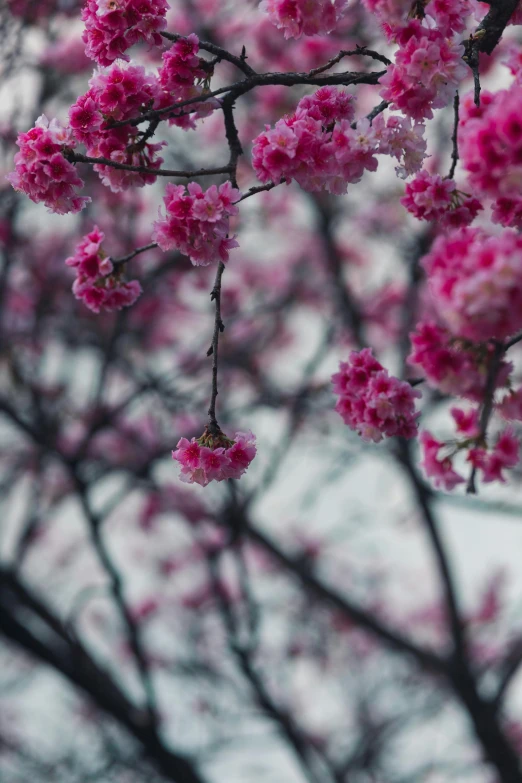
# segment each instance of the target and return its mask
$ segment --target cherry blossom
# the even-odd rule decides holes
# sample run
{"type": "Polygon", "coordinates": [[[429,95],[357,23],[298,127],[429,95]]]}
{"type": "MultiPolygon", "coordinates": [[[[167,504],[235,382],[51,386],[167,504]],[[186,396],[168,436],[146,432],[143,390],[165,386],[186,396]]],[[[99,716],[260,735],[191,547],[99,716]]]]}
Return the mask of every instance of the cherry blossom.
{"type": "Polygon", "coordinates": [[[168,7],[166,0],[87,0],[82,12],[82,19],[85,24],[83,39],[86,45],[86,54],[100,65],[109,65],[118,58],[129,60],[126,50],[140,40],[159,47],[162,43],[160,32],[166,28],[166,14],[168,7]]]}
{"type": "Polygon", "coordinates": [[[348,362],[341,362],[340,371],[332,376],[334,394],[340,395],[335,408],[348,426],[356,431],[364,440],[378,442],[385,437],[399,436],[412,439],[417,433],[417,419],[419,415],[415,410],[415,399],[422,395],[419,391],[412,388],[410,384],[391,376],[373,356],[371,349],[364,349],[359,352],[351,352],[348,362]]]}
{"type": "Polygon", "coordinates": [[[205,266],[221,259],[224,263],[228,260],[230,250],[239,246],[234,236],[229,237],[229,218],[237,214],[238,209],[235,203],[240,197],[240,192],[232,186],[229,181],[219,186],[212,185],[205,191],[196,183],[191,183],[186,187],[169,183],[166,188],[164,200],[166,215],[154,223],[153,238],[162,250],[176,249],[187,255],[195,266],[205,266]]]}
{"type": "Polygon", "coordinates": [[[37,203],[42,202],[53,212],[60,214],[79,212],[92,200],[88,197],[78,196],[78,189],[82,188],[84,183],[77,174],[75,168],[63,155],[76,145],[70,129],[62,127],[55,119],[49,121],[45,115],[41,115],[32,129],[25,133],[19,133],[17,141],[20,151],[14,156],[15,171],[7,175],[7,179],[15,189],[24,193],[33,201],[37,203]]]}
{"type": "Polygon", "coordinates": [[[173,459],[179,462],[181,466],[180,479],[187,483],[196,483],[206,487],[210,481],[222,481],[228,479],[238,479],[245,473],[256,454],[255,436],[250,431],[244,432],[236,432],[233,439],[228,438],[219,430],[213,433],[207,428],[199,439],[192,438],[190,442],[185,437],[179,440],[176,450],[172,452],[173,459]]]}
{"type": "Polygon", "coordinates": [[[65,263],[76,270],[77,276],[73,284],[73,292],[76,298],[83,301],[86,306],[94,312],[119,310],[135,303],[142,291],[138,280],[126,281],[122,279],[122,270],[115,270],[112,260],[107,257],[101,248],[105,236],[96,225],[92,231],[84,237],[80,243],[76,246],[74,255],[66,259],[65,263]]]}

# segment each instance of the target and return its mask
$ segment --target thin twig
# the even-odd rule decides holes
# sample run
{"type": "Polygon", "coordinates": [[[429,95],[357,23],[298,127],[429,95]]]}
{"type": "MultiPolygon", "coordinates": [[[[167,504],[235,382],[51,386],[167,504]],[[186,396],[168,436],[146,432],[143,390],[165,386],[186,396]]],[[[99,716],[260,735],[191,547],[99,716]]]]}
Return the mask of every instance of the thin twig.
{"type": "Polygon", "coordinates": [[[220,260],[217,270],[214,285],[211,294],[211,298],[215,303],[215,318],[213,335],[211,347],[207,353],[208,356],[212,355],[212,385],[210,405],[208,411],[210,431],[216,432],[219,428],[216,417],[216,401],[218,393],[218,363],[219,335],[224,330],[224,326],[221,316],[221,289],[222,277],[225,266],[220,260]]]}
{"type": "Polygon", "coordinates": [[[105,165],[116,169],[158,176],[192,178],[203,176],[209,176],[223,174],[228,174],[232,171],[230,165],[213,168],[204,168],[193,170],[177,170],[157,169],[122,163],[103,157],[92,157],[71,151],[66,153],[66,157],[70,162],[77,163],[84,163],[101,165],[105,165]]]}
{"type": "Polygon", "coordinates": [[[124,265],[138,255],[145,251],[157,248],[158,246],[157,242],[152,242],[147,245],[137,248],[125,256],[115,259],[112,258],[110,259],[114,267],[118,267],[124,265]]]}
{"type": "MultiPolygon", "coordinates": [[[[486,438],[489,421],[493,411],[494,395],[497,379],[501,364],[506,348],[502,342],[496,342],[489,366],[486,381],[480,419],[480,423],[479,442],[485,442],[486,438]]],[[[467,494],[476,494],[476,483],[475,483],[477,468],[473,465],[466,489],[467,494]]]]}
{"type": "Polygon", "coordinates": [[[454,125],[452,137],[452,155],[451,157],[452,161],[448,177],[449,179],[453,179],[459,158],[458,143],[459,106],[461,104],[458,90],[455,95],[453,104],[454,110],[454,125]]]}

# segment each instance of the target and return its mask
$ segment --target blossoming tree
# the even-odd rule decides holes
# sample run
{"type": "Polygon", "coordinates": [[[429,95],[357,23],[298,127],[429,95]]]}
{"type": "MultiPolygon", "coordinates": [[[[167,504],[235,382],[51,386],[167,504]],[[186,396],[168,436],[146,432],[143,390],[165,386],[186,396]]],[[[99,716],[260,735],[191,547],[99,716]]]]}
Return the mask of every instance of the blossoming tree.
{"type": "Polygon", "coordinates": [[[9,0],[2,16],[5,95],[1,132],[5,178],[0,188],[2,420],[0,599],[5,708],[0,715],[0,772],[10,781],[199,781],[277,779],[369,783],[454,780],[522,783],[522,724],[513,687],[522,655],[522,631],[505,592],[506,562],[465,597],[437,517],[441,502],[494,510],[495,486],[512,500],[517,490],[522,392],[517,365],[522,333],[522,128],[522,7],[517,0],[268,0],[253,2],[200,0],[9,0]],[[398,554],[404,538],[414,554],[407,569],[398,554]],[[372,514],[361,509],[373,493],[372,514]],[[432,740],[444,729],[440,751],[432,740]]]}

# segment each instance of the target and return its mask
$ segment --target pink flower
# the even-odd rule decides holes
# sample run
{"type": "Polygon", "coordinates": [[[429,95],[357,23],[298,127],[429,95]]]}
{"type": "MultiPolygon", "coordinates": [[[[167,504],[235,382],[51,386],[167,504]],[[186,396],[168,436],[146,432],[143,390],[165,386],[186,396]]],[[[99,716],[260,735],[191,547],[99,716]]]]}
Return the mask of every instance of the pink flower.
{"type": "Polygon", "coordinates": [[[373,356],[371,349],[364,349],[359,352],[352,351],[348,362],[341,362],[340,371],[332,376],[333,391],[340,396],[335,408],[346,424],[357,432],[364,440],[378,442],[384,437],[398,436],[412,439],[416,434],[418,414],[415,410],[415,399],[421,396],[420,392],[413,389],[410,384],[391,376],[373,356]]]}
{"type": "Polygon", "coordinates": [[[15,171],[7,175],[7,179],[15,189],[25,193],[35,203],[43,202],[52,212],[60,214],[79,212],[92,199],[77,195],[78,189],[83,187],[84,183],[77,175],[75,167],[64,157],[64,153],[76,145],[69,129],[62,127],[54,118],[51,122],[43,115],[38,118],[34,128],[25,133],[19,133],[17,141],[20,151],[14,156],[15,171]]]}
{"type": "Polygon", "coordinates": [[[83,39],[86,45],[86,54],[101,65],[109,65],[117,58],[128,59],[125,51],[140,40],[156,46],[162,46],[160,31],[165,29],[168,4],[165,0],[87,0],[82,12],[82,19],[85,24],[83,39]]]}
{"type": "Polygon", "coordinates": [[[475,343],[507,338],[522,328],[522,279],[520,272],[522,261],[522,236],[508,228],[498,235],[490,235],[479,229],[462,228],[439,237],[422,263],[427,273],[432,302],[440,318],[455,337],[465,338],[475,343]]]}
{"type": "Polygon", "coordinates": [[[463,51],[460,37],[452,38],[448,37],[447,32],[423,26],[418,19],[413,19],[394,31],[399,48],[395,56],[395,61],[380,80],[382,87],[380,94],[383,99],[389,101],[392,107],[417,120],[422,120],[433,116],[433,109],[441,108],[449,103],[459,82],[466,76],[466,66],[462,59],[463,51]]]}
{"type": "Polygon", "coordinates": [[[428,477],[433,479],[436,487],[441,487],[450,492],[457,485],[464,482],[464,478],[457,473],[453,468],[452,459],[450,456],[440,457],[440,451],[445,448],[445,444],[435,439],[429,431],[423,431],[420,435],[420,442],[423,453],[423,458],[420,464],[428,477]]]}
{"type": "Polygon", "coordinates": [[[229,439],[219,430],[213,433],[207,428],[200,438],[189,441],[185,438],[181,438],[177,445],[178,449],[172,452],[172,457],[181,464],[180,479],[188,483],[197,483],[204,487],[211,481],[222,481],[228,479],[238,479],[243,475],[256,455],[255,436],[250,432],[236,432],[233,440],[229,439]]]}
{"type": "Polygon", "coordinates": [[[208,265],[220,259],[224,262],[228,260],[230,250],[238,246],[235,236],[229,237],[229,218],[237,213],[237,208],[233,202],[240,198],[240,192],[228,182],[218,187],[212,185],[204,192],[197,183],[190,183],[187,188],[169,183],[166,188],[164,200],[166,211],[165,217],[161,216],[154,224],[153,238],[162,250],[166,251],[175,248],[189,257],[194,265],[208,265]]]}
{"type": "Polygon", "coordinates": [[[307,0],[261,0],[260,10],[264,11],[275,26],[284,31],[285,38],[298,38],[302,35],[313,35],[330,33],[334,29],[344,13],[347,6],[347,0],[315,0],[311,2],[307,0]]]}
{"type": "Polygon", "coordinates": [[[87,307],[94,312],[119,310],[135,303],[142,291],[140,284],[137,280],[123,281],[120,273],[115,273],[112,262],[101,249],[101,245],[104,239],[104,234],[95,225],[93,230],[82,239],[80,243],[76,246],[74,255],[66,259],[66,264],[76,269],[77,275],[72,288],[74,294],[77,299],[82,300],[87,307]]]}

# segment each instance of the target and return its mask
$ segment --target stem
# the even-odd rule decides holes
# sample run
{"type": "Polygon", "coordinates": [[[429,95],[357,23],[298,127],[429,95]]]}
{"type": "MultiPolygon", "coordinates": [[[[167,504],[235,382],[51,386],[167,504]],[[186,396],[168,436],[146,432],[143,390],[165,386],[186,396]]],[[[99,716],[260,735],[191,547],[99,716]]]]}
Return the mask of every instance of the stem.
{"type": "MultiPolygon", "coordinates": [[[[494,352],[491,358],[491,362],[488,371],[480,420],[480,429],[479,440],[484,442],[486,438],[488,425],[493,411],[494,395],[496,382],[500,367],[506,348],[502,342],[497,342],[495,346],[494,352]]],[[[468,494],[476,494],[476,485],[475,483],[477,468],[473,466],[468,482],[466,490],[468,494]]]]}
{"type": "Polygon", "coordinates": [[[123,265],[138,255],[145,251],[157,248],[158,244],[154,242],[141,247],[137,248],[125,256],[115,259],[110,258],[114,267],[122,266],[123,265]]]}
{"type": "Polygon", "coordinates": [[[458,90],[455,95],[453,106],[454,106],[454,127],[452,137],[452,155],[451,157],[452,161],[448,178],[453,179],[459,158],[458,145],[458,135],[459,113],[460,99],[458,90]]]}
{"type": "Polygon", "coordinates": [[[210,431],[215,433],[220,429],[216,418],[216,401],[218,393],[218,360],[219,338],[220,333],[224,330],[224,325],[221,318],[221,285],[223,272],[225,268],[224,263],[220,261],[217,270],[214,285],[210,295],[215,304],[215,317],[212,343],[207,353],[208,356],[212,355],[212,385],[210,405],[208,411],[210,431]]]}

